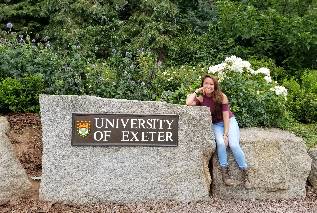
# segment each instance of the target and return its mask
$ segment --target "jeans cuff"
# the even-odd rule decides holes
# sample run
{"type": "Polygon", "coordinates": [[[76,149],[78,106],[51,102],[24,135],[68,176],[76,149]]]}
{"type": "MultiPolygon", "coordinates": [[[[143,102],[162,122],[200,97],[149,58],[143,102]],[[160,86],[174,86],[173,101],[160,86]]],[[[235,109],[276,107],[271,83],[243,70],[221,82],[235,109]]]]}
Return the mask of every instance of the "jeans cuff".
{"type": "Polygon", "coordinates": [[[244,166],[246,167],[239,167],[240,170],[244,170],[248,169],[248,166],[244,166]]]}

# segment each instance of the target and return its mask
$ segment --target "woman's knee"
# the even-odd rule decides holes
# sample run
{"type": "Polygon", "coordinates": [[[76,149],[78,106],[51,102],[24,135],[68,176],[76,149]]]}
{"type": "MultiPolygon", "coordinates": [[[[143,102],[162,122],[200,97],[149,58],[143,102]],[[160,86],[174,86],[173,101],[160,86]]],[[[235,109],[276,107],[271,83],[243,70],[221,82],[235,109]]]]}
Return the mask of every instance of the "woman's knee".
{"type": "Polygon", "coordinates": [[[215,139],[217,146],[219,143],[219,145],[223,144],[224,146],[224,141],[223,137],[219,136],[216,136],[215,139]]]}
{"type": "Polygon", "coordinates": [[[229,146],[232,151],[240,151],[241,149],[240,145],[235,143],[230,143],[229,141],[229,146]]]}

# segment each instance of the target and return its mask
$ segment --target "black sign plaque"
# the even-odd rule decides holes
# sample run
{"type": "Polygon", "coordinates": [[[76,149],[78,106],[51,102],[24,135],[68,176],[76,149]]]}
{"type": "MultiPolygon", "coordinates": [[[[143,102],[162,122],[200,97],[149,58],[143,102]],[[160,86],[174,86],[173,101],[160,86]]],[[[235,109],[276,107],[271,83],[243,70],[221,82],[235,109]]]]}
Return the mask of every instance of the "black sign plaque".
{"type": "Polygon", "coordinates": [[[179,115],[147,115],[125,114],[88,114],[72,113],[72,135],[71,144],[74,146],[178,146],[178,125],[179,115]]]}

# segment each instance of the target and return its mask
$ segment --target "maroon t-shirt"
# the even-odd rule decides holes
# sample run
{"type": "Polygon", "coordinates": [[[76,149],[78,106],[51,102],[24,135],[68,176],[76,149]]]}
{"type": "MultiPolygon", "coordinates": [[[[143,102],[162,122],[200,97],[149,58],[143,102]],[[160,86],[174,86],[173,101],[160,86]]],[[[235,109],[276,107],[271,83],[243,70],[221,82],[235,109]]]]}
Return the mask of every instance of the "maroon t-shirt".
{"type": "MultiPolygon", "coordinates": [[[[205,106],[209,107],[210,111],[211,111],[213,110],[210,110],[215,108],[215,103],[212,98],[213,97],[209,97],[204,95],[203,97],[203,101],[201,103],[196,97],[196,105],[201,106],[205,106]]],[[[234,115],[230,110],[230,108],[228,104],[222,104],[222,112],[228,111],[229,113],[229,118],[233,117],[234,115]]],[[[218,119],[214,116],[212,116],[212,122],[215,123],[221,122],[224,120],[222,119],[220,120],[218,119]]]]}

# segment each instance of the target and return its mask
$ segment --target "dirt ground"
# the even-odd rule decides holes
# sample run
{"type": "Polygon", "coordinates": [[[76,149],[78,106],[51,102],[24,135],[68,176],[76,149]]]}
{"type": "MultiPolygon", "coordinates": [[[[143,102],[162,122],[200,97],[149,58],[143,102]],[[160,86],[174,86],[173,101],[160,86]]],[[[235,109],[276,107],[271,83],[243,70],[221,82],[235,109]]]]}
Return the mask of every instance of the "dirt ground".
{"type": "Polygon", "coordinates": [[[84,205],[74,205],[61,203],[45,202],[39,200],[39,188],[40,180],[33,180],[32,178],[41,176],[42,167],[41,163],[42,151],[42,140],[41,123],[39,115],[28,113],[26,114],[13,114],[6,116],[11,126],[8,136],[12,143],[19,159],[29,176],[32,183],[32,187],[29,191],[27,195],[18,199],[12,200],[7,203],[0,205],[0,213],[9,212],[73,212],[241,212],[254,212],[258,211],[263,212],[317,212],[317,192],[307,185],[307,194],[306,198],[297,200],[279,201],[222,201],[213,197],[210,202],[180,203],[172,201],[160,202],[154,202],[127,204],[122,205],[120,204],[111,203],[84,205]]]}

